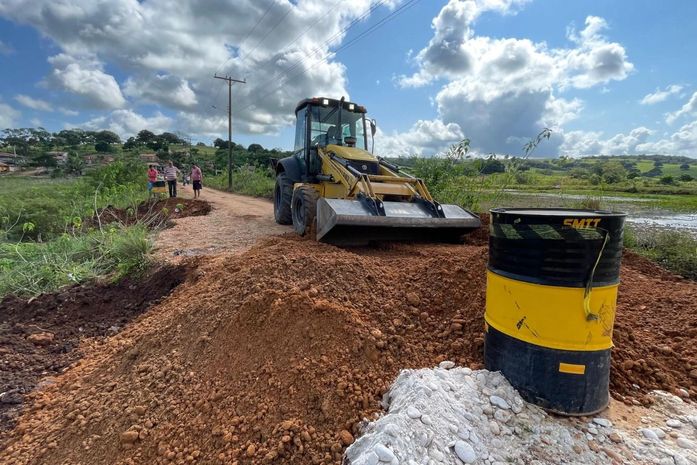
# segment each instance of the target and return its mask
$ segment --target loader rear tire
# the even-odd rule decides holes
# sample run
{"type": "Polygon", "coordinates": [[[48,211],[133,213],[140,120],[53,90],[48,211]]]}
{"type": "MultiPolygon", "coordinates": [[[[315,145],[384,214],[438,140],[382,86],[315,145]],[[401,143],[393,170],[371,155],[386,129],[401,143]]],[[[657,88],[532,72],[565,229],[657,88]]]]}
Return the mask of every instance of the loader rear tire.
{"type": "Polygon", "coordinates": [[[275,220],[278,224],[289,225],[293,223],[291,208],[291,204],[293,193],[293,182],[282,172],[277,175],[274,190],[274,212],[275,220]]]}
{"type": "Polygon", "coordinates": [[[293,191],[292,206],[292,219],[295,232],[302,236],[309,234],[314,230],[316,215],[317,202],[319,195],[316,190],[309,186],[300,186],[293,191]]]}

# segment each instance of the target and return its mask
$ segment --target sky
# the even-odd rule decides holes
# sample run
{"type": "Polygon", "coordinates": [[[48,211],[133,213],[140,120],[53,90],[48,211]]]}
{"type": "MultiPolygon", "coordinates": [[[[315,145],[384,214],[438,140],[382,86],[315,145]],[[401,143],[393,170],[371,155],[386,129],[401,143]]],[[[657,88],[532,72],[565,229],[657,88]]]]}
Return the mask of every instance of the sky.
{"type": "Polygon", "coordinates": [[[0,0],[0,127],[43,127],[53,132],[70,127],[113,130],[125,138],[143,129],[175,132],[199,142],[227,136],[227,85],[212,77],[216,73],[246,80],[246,84],[233,84],[233,141],[289,149],[293,144],[294,107],[300,99],[313,96],[344,97],[368,107],[369,116],[377,121],[376,152],[385,155],[435,155],[467,137],[474,152],[521,155],[523,145],[546,127],[553,135],[539,147],[536,156],[616,154],[670,154],[697,157],[697,62],[694,58],[697,41],[697,1],[589,0],[580,1],[538,0],[32,0],[0,0]]]}

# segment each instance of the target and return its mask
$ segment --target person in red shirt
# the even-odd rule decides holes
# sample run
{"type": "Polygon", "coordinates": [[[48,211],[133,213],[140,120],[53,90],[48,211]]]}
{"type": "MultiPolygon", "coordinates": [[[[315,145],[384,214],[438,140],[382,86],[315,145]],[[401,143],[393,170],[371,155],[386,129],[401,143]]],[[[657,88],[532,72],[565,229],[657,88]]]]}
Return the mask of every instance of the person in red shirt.
{"type": "Polygon", "coordinates": [[[147,173],[148,179],[148,186],[147,184],[149,194],[151,197],[153,188],[157,179],[158,173],[154,165],[149,165],[149,168],[147,173]]]}
{"type": "Polygon", "coordinates": [[[193,164],[191,171],[191,179],[193,187],[194,193],[194,198],[199,198],[202,187],[202,172],[200,168],[197,164],[193,164]]]}

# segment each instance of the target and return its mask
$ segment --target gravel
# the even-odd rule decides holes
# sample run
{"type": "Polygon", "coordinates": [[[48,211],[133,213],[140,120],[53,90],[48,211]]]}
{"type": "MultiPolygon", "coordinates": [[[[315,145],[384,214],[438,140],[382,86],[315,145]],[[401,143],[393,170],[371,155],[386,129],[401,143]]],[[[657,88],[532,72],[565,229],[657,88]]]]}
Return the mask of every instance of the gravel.
{"type": "Polygon", "coordinates": [[[352,465],[407,464],[480,464],[493,465],[501,463],[534,464],[559,463],[597,464],[646,463],[679,465],[697,463],[697,428],[691,428],[695,415],[675,415],[679,411],[697,412],[692,406],[688,408],[680,398],[664,392],[654,393],[655,411],[675,422],[648,418],[646,427],[633,429],[602,417],[584,419],[554,416],[533,405],[525,403],[500,373],[439,365],[434,369],[403,370],[384,398],[386,413],[375,421],[365,424],[361,434],[345,453],[345,463],[352,465]],[[675,439],[664,432],[659,425],[678,425],[683,426],[675,439]]]}

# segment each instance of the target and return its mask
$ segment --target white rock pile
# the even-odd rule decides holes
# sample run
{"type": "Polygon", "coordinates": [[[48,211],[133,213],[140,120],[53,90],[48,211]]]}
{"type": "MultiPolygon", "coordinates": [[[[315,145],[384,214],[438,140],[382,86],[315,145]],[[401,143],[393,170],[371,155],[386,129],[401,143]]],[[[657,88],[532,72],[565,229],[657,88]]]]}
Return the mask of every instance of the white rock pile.
{"type": "Polygon", "coordinates": [[[548,464],[553,463],[596,464],[648,463],[665,464],[697,464],[697,451],[694,446],[697,424],[689,423],[687,417],[676,419],[685,425],[651,429],[630,431],[618,430],[607,418],[580,419],[555,416],[525,402],[500,373],[456,367],[451,362],[444,362],[435,369],[403,370],[383,400],[386,414],[365,426],[363,433],[346,451],[345,459],[350,465],[445,464],[548,464]],[[683,433],[662,443],[657,430],[685,428],[683,433]]]}

